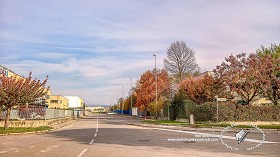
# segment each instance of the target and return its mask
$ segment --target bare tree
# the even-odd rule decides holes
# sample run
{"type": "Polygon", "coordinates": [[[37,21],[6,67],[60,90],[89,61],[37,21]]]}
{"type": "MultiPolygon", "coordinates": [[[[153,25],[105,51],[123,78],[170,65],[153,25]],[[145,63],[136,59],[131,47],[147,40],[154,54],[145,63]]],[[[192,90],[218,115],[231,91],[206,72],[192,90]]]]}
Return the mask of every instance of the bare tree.
{"type": "Polygon", "coordinates": [[[172,43],[170,47],[167,50],[167,56],[164,60],[164,66],[168,72],[170,72],[174,77],[176,81],[182,82],[182,81],[186,75],[190,74],[191,75],[200,70],[196,62],[195,54],[194,50],[186,46],[186,43],[183,41],[177,41],[173,43],[172,43]]]}

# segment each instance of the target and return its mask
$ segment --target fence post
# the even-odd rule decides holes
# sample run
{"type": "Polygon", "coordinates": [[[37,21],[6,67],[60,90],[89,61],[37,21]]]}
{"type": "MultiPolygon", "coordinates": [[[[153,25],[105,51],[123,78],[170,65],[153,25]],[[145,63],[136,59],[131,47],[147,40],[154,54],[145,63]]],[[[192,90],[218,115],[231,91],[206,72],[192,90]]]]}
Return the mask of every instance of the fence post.
{"type": "Polygon", "coordinates": [[[194,121],[194,115],[192,114],[190,114],[190,123],[192,126],[195,122],[194,121]]]}

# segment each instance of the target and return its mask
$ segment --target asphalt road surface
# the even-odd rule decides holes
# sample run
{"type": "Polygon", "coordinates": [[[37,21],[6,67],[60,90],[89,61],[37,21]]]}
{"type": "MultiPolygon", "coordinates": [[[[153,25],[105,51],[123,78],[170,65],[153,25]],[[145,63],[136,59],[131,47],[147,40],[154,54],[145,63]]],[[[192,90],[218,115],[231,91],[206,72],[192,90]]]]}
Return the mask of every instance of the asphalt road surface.
{"type": "Polygon", "coordinates": [[[262,137],[260,133],[249,133],[244,141],[238,145],[233,133],[231,140],[230,133],[225,132],[223,140],[224,145],[216,135],[220,134],[217,132],[210,132],[180,131],[157,128],[148,128],[130,125],[126,125],[131,121],[135,121],[135,119],[130,117],[114,115],[96,115],[79,120],[77,122],[56,131],[42,134],[16,135],[0,136],[0,157],[7,157],[81,157],[151,157],[172,157],[215,156],[275,156],[280,157],[280,133],[269,134],[265,134],[265,141],[260,144],[262,137]],[[239,150],[231,150],[234,148],[239,148],[239,150]],[[249,148],[253,148],[253,150],[246,150],[249,148]]]}

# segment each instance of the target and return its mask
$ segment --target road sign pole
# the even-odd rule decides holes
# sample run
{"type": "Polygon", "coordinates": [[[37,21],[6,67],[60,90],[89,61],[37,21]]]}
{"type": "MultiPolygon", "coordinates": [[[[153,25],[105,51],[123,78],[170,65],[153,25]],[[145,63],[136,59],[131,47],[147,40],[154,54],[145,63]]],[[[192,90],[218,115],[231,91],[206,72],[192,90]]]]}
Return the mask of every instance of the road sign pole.
{"type": "Polygon", "coordinates": [[[217,114],[216,120],[217,118],[217,122],[218,124],[218,99],[217,97],[216,103],[217,107],[216,105],[217,109],[215,110],[217,111],[216,115],[217,114]]]}

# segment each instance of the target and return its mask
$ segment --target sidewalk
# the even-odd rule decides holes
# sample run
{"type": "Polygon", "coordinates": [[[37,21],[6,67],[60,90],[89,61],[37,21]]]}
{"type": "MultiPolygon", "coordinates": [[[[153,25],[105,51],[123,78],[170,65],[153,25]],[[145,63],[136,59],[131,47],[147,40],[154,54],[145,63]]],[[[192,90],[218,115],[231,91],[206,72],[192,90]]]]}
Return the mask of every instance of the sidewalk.
{"type": "Polygon", "coordinates": [[[53,130],[57,130],[65,126],[67,126],[76,122],[80,119],[78,118],[74,118],[76,119],[72,119],[68,121],[56,124],[50,126],[54,128],[53,130]]]}
{"type": "MultiPolygon", "coordinates": [[[[227,127],[193,127],[177,125],[167,124],[169,125],[155,124],[148,124],[143,122],[144,119],[136,117],[133,117],[129,116],[129,118],[133,119],[126,123],[128,125],[141,126],[139,127],[155,128],[166,129],[173,130],[188,131],[205,132],[221,132],[227,127]]],[[[280,130],[278,129],[260,129],[266,134],[279,134],[280,132],[280,130]]],[[[241,128],[232,128],[227,131],[229,132],[235,132],[240,130],[241,128]]],[[[250,130],[250,132],[259,133],[259,131],[255,128],[245,128],[250,130]]]]}

